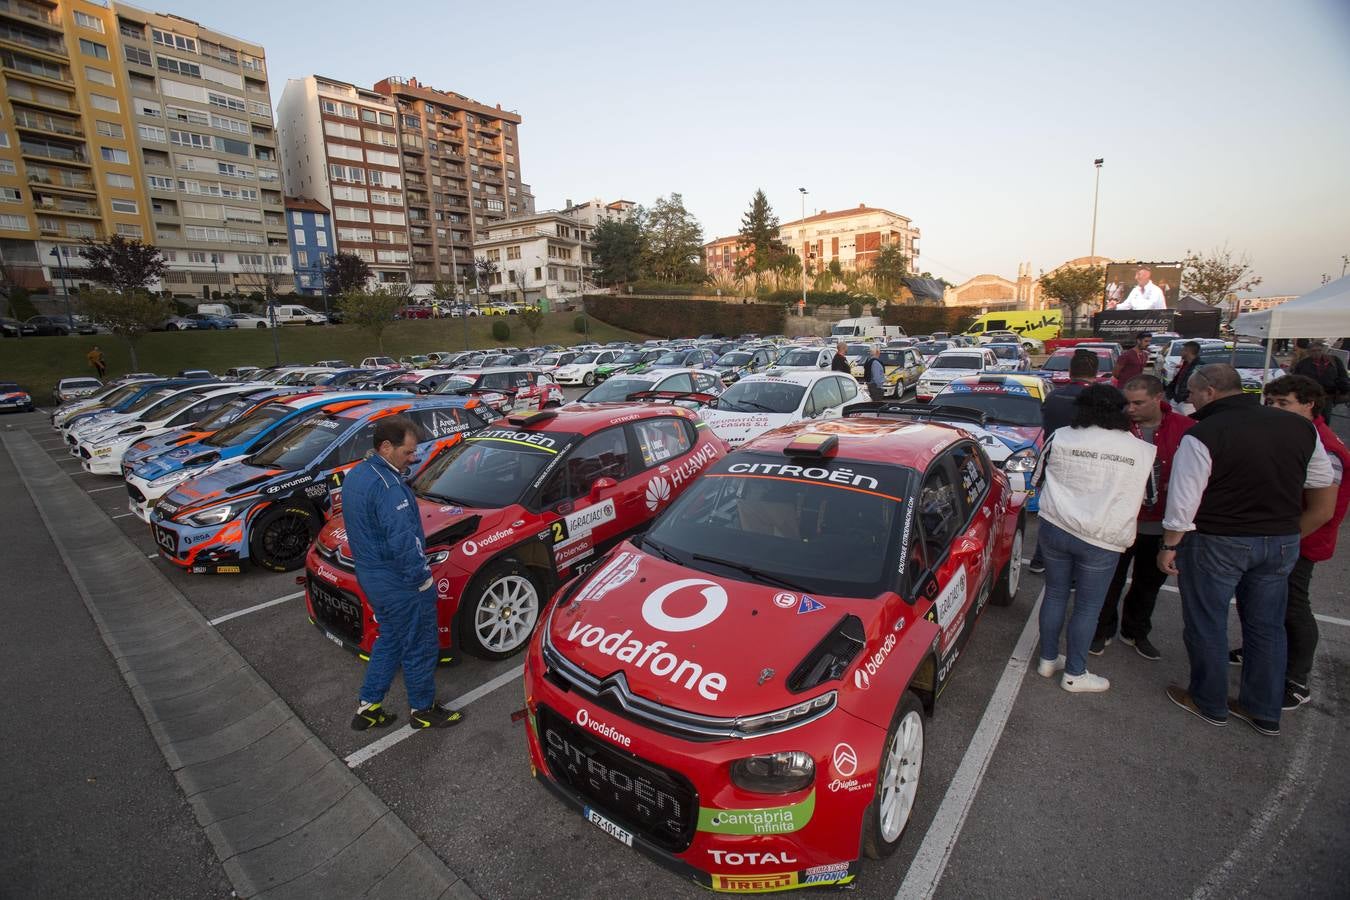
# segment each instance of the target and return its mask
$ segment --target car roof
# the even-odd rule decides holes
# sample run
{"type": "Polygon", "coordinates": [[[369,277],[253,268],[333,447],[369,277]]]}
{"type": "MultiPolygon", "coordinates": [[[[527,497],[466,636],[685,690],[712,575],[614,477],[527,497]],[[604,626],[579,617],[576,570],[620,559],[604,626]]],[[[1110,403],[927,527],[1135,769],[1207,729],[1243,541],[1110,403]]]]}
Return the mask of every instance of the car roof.
{"type": "Polygon", "coordinates": [[[698,414],[674,404],[664,403],[636,403],[627,401],[611,403],[576,402],[561,408],[508,417],[505,425],[494,426],[553,432],[570,432],[580,434],[590,434],[607,427],[629,421],[666,416],[677,416],[698,423],[698,414]],[[528,420],[528,424],[518,424],[522,420],[528,420]]]}
{"type": "Polygon", "coordinates": [[[806,457],[789,457],[783,450],[802,434],[832,435],[838,437],[838,449],[832,458],[836,460],[853,460],[883,465],[902,466],[923,471],[936,456],[958,441],[969,436],[953,427],[934,423],[920,423],[912,420],[858,415],[821,421],[809,420],[777,428],[751,440],[742,446],[738,452],[755,451],[782,455],[785,460],[792,459],[806,464],[806,457]]]}
{"type": "Polygon", "coordinates": [[[951,357],[966,356],[972,353],[980,354],[985,348],[983,347],[960,347],[958,348],[951,348],[939,352],[936,356],[936,361],[940,361],[945,357],[951,357]]]}
{"type": "Polygon", "coordinates": [[[771,368],[764,372],[747,376],[739,380],[737,384],[751,383],[763,381],[787,381],[803,385],[809,386],[822,379],[833,376],[852,377],[847,374],[831,370],[797,369],[779,369],[771,368]]]}
{"type": "Polygon", "coordinates": [[[1055,350],[1052,356],[1071,356],[1077,349],[1082,349],[1094,351],[1100,356],[1111,352],[1109,347],[1098,345],[1077,345],[1073,347],[1062,347],[1055,350]]]}

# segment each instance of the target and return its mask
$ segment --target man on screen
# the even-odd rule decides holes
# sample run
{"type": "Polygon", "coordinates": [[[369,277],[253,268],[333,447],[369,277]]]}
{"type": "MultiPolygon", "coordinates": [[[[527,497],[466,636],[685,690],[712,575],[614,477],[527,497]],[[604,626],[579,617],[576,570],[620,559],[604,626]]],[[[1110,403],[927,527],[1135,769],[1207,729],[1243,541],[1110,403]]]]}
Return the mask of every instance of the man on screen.
{"type": "Polygon", "coordinates": [[[1146,266],[1141,266],[1136,270],[1135,277],[1136,285],[1131,291],[1125,301],[1117,306],[1116,310],[1162,310],[1166,308],[1165,297],[1162,289],[1151,281],[1152,271],[1146,266]]]}

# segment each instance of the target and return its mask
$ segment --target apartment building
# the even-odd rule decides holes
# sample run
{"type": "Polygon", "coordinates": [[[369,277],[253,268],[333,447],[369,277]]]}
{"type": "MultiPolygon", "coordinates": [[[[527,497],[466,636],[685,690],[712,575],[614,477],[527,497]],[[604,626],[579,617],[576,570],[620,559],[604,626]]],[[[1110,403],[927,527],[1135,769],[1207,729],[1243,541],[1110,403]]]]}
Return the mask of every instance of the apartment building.
{"type": "Polygon", "coordinates": [[[857,208],[829,212],[824,210],[800,220],[784,223],[780,226],[779,237],[786,247],[804,260],[808,274],[823,270],[836,260],[844,270],[867,268],[883,246],[898,243],[910,260],[909,271],[919,271],[919,230],[909,218],[887,210],[859,204],[857,208]]]}
{"type": "Polygon", "coordinates": [[[739,235],[716,238],[704,245],[703,250],[705,268],[710,277],[735,277],[737,262],[749,255],[749,247],[742,243],[739,235]]]}
{"type": "Polygon", "coordinates": [[[518,127],[522,120],[517,113],[490,106],[453,92],[435,89],[410,78],[388,77],[374,84],[374,91],[389,98],[396,107],[411,248],[413,280],[423,292],[439,281],[449,282],[473,261],[473,248],[497,222],[534,213],[534,199],[527,184],[522,183],[518,127]]]}
{"type": "Polygon", "coordinates": [[[0,72],[4,85],[0,108],[0,256],[16,281],[32,289],[74,290],[81,284],[79,242],[86,238],[101,240],[115,233],[142,240],[153,232],[134,136],[131,97],[117,44],[118,22],[115,11],[98,3],[74,0],[59,4],[32,0],[0,0],[0,72]]]}
{"type": "Polygon", "coordinates": [[[498,269],[487,288],[489,295],[535,303],[541,299],[555,300],[575,298],[593,286],[589,282],[588,273],[593,268],[591,239],[594,226],[565,211],[549,211],[495,223],[486,227],[473,248],[475,256],[494,263],[498,269]]]}
{"type": "Polygon", "coordinates": [[[592,227],[607,221],[622,221],[631,217],[637,207],[636,202],[624,200],[605,202],[600,198],[595,198],[575,205],[571,199],[567,200],[562,214],[592,227]]]}
{"type": "Polygon", "coordinates": [[[319,75],[289,80],[282,92],[278,110],[286,194],[312,198],[332,212],[337,252],[354,253],[370,265],[375,283],[409,285],[411,262],[403,164],[400,151],[395,101],[379,93],[319,75]]]}
{"type": "Polygon", "coordinates": [[[286,196],[285,206],[296,292],[307,296],[324,295],[324,270],[326,261],[336,245],[330,210],[320,202],[311,198],[286,196]]]}

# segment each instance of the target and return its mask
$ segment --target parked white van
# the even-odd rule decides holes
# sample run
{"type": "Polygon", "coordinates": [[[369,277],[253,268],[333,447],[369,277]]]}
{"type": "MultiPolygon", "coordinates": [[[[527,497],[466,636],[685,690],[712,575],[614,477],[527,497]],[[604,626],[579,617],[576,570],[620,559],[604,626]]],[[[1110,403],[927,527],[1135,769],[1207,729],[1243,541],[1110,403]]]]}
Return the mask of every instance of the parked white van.
{"type": "Polygon", "coordinates": [[[885,340],[906,337],[905,330],[900,326],[886,326],[878,316],[841,319],[832,326],[831,337],[834,341],[843,340],[849,341],[864,340],[885,340]]]}
{"type": "Polygon", "coordinates": [[[328,319],[324,314],[318,313],[306,306],[293,304],[277,304],[276,309],[276,322],[280,325],[294,324],[299,325],[316,325],[327,324],[328,319]]]}

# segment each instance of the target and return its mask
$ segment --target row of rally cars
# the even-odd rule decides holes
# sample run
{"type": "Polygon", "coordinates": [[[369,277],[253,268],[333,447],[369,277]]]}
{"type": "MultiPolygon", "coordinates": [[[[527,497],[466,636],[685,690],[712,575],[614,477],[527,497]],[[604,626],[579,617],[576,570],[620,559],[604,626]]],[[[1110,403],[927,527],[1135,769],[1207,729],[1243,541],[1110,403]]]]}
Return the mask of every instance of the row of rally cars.
{"type": "Polygon", "coordinates": [[[357,580],[341,512],[341,477],[366,454],[378,418],[399,413],[413,416],[428,434],[409,476],[424,524],[426,553],[436,582],[442,661],[467,653],[494,660],[525,652],[528,748],[534,777],[603,832],[712,890],[750,892],[853,883],[863,858],[883,858],[897,847],[918,795],[927,721],[985,606],[1011,603],[1017,593],[1027,496],[989,453],[987,401],[994,382],[979,381],[964,404],[844,403],[836,415],[807,418],[747,439],[733,453],[691,401],[669,391],[646,402],[582,403],[501,417],[471,398],[330,392],[261,396],[243,384],[229,403],[252,404],[224,424],[213,419],[132,446],[124,461],[132,508],[149,522],[163,557],[190,572],[238,572],[246,560],[282,571],[303,566],[308,615],[329,639],[366,657],[380,630],[357,580]]]}

